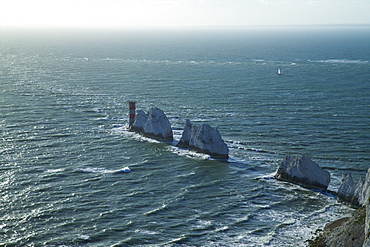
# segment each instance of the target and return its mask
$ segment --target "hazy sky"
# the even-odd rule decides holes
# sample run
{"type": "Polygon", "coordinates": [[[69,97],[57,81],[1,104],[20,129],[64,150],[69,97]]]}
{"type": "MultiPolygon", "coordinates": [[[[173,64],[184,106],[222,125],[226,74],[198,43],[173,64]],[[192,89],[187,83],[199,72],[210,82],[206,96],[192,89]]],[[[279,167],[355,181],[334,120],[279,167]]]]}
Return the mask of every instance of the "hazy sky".
{"type": "Polygon", "coordinates": [[[291,25],[332,24],[370,24],[370,0],[0,0],[0,26],[34,26],[111,27],[156,26],[174,27],[181,26],[233,26],[256,25],[291,25]]]}

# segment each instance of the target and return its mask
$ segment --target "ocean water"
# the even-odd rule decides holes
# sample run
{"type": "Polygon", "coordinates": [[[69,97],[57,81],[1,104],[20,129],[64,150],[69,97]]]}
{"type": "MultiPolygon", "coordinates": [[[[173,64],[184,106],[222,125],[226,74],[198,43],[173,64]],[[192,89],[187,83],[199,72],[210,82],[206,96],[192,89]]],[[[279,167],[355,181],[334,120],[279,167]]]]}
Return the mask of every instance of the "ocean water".
{"type": "Polygon", "coordinates": [[[279,163],[285,155],[306,154],[331,174],[330,192],[338,189],[343,172],[350,171],[356,180],[364,176],[370,165],[370,29],[365,28],[284,28],[144,30],[22,30],[0,29],[0,245],[9,246],[305,246],[305,240],[312,237],[315,231],[330,221],[350,214],[353,209],[337,201],[334,193],[309,190],[273,178],[279,163]],[[179,139],[187,118],[196,124],[205,123],[217,127],[230,149],[230,157],[226,162],[174,147],[179,139]],[[161,143],[127,131],[129,99],[137,101],[137,109],[148,110],[152,107],[159,107],[167,114],[176,137],[174,143],[161,143]],[[114,173],[126,166],[130,167],[132,173],[114,173]],[[284,75],[276,75],[279,67],[284,75]]]}

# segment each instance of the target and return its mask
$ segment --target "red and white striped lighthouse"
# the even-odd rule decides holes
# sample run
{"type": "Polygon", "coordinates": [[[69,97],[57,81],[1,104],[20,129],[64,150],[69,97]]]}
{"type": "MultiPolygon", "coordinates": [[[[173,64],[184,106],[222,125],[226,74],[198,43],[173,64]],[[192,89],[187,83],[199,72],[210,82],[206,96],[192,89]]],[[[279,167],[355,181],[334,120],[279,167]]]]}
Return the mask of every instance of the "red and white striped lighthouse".
{"type": "Polygon", "coordinates": [[[136,101],[129,101],[129,128],[131,128],[132,127],[135,120],[135,115],[136,105],[135,107],[136,101]]]}

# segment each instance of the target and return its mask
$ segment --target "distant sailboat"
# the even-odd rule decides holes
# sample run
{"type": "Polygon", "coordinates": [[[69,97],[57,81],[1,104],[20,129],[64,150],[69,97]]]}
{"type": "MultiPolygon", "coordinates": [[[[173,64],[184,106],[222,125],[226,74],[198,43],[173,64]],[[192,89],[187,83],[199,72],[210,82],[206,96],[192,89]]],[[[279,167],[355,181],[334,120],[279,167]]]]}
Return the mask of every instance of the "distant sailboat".
{"type": "Polygon", "coordinates": [[[282,75],[281,69],[279,68],[278,67],[277,74],[278,75],[282,75]]]}

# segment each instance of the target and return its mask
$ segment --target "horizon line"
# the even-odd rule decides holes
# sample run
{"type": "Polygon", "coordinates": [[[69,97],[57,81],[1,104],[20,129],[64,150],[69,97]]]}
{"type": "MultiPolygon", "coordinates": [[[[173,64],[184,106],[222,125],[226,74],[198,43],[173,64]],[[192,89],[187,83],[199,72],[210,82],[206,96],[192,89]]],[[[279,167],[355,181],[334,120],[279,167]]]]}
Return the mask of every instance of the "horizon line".
{"type": "Polygon", "coordinates": [[[66,29],[100,29],[160,29],[185,29],[189,28],[198,29],[211,28],[209,29],[216,28],[221,28],[225,29],[230,28],[230,29],[237,28],[300,28],[308,28],[317,27],[315,28],[336,27],[367,28],[370,28],[370,23],[366,23],[350,24],[343,23],[341,24],[288,24],[254,25],[223,25],[201,26],[194,25],[184,26],[146,26],[142,25],[132,26],[75,26],[48,26],[36,25],[32,26],[10,25],[9,26],[5,25],[0,25],[0,30],[4,28],[5,29],[66,29]]]}

